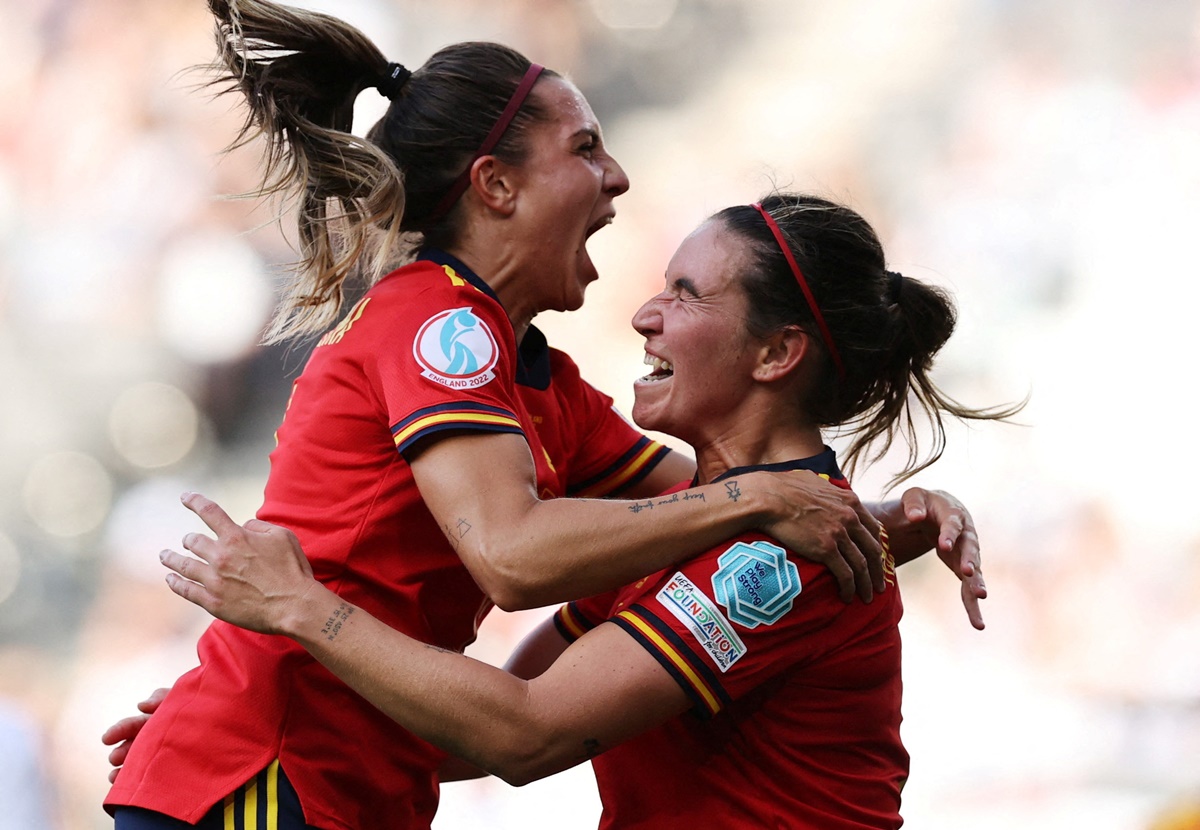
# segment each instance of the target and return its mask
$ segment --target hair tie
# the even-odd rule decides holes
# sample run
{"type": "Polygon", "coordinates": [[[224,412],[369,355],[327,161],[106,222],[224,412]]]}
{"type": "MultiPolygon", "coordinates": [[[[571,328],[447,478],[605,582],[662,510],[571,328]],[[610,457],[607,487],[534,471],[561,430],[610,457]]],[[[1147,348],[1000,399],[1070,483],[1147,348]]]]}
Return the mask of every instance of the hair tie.
{"type": "Polygon", "coordinates": [[[795,259],[779,226],[759,202],[751,204],[764,218],[776,241],[784,255],[816,321],[820,333],[840,378],[845,378],[845,368],[831,334],[809,285],[795,259]]]}
{"type": "Polygon", "coordinates": [[[443,197],[431,212],[428,223],[433,224],[449,211],[469,186],[471,169],[475,161],[493,150],[516,115],[544,68],[535,62],[528,69],[497,120],[483,142],[443,197]]]}
{"type": "Polygon", "coordinates": [[[901,273],[892,271],[884,271],[889,280],[887,298],[887,304],[892,305],[897,304],[900,298],[904,277],[901,273]]]}
{"type": "Polygon", "coordinates": [[[391,62],[378,77],[375,87],[382,95],[390,100],[395,100],[413,74],[400,63],[391,62]]]}

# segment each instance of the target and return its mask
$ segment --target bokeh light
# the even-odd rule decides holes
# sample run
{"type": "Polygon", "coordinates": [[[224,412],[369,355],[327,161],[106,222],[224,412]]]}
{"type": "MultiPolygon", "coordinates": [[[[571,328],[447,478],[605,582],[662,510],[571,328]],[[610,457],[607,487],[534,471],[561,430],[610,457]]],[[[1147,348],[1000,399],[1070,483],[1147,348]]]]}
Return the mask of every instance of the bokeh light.
{"type": "Polygon", "coordinates": [[[234,235],[201,232],[173,244],[163,258],[157,324],[163,340],[180,355],[200,364],[218,363],[231,360],[243,354],[257,342],[274,303],[272,288],[262,260],[245,241],[234,235]]]}
{"type": "Polygon", "coordinates": [[[115,401],[109,416],[109,428],[113,443],[118,452],[133,466],[151,469],[171,465],[184,458],[196,443],[199,419],[196,407],[186,393],[172,385],[154,382],[144,382],[126,389],[115,401]]]}
{"type": "Polygon", "coordinates": [[[75,451],[65,451],[44,456],[36,461],[26,477],[23,490],[23,502],[30,517],[41,530],[53,536],[64,537],[77,537],[97,529],[105,519],[111,504],[113,482],[105,467],[92,455],[75,451]]]}
{"type": "Polygon", "coordinates": [[[4,534],[0,532],[0,604],[2,604],[12,596],[21,580],[21,559],[16,545],[4,534]]]}

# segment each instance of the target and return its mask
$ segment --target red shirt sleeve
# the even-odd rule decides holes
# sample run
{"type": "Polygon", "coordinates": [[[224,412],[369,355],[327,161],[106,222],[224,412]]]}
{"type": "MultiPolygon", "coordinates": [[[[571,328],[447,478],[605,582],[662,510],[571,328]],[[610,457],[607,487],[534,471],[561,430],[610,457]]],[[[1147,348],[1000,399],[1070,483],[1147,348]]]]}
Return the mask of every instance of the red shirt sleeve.
{"type": "MultiPolygon", "coordinates": [[[[612,619],[646,648],[688,693],[700,714],[711,716],[770,679],[806,661],[814,660],[845,643],[852,625],[830,626],[850,609],[852,615],[863,613],[840,601],[835,582],[826,568],[795,556],[767,536],[747,533],[665,572],[662,577],[622,596],[624,609],[615,609],[612,619]]],[[[876,612],[865,612],[863,625],[871,624],[876,612]]]]}

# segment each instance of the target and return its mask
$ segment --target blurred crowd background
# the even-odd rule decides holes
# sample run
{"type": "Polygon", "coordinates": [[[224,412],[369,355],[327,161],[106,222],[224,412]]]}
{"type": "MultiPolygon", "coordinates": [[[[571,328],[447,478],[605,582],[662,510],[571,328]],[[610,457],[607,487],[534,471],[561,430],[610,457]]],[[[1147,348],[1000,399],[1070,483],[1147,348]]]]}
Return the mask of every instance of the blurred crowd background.
{"type": "MultiPolygon", "coordinates": [[[[774,186],[812,191],[852,204],[878,227],[895,269],[948,287],[960,302],[960,324],[936,377],[963,402],[981,406],[1031,397],[1020,424],[952,428],[945,457],[915,482],[952,491],[972,507],[982,534],[989,588],[984,633],[969,627],[953,579],[934,557],[904,567],[905,739],[914,759],[903,810],[910,828],[1181,830],[1200,826],[1200,539],[1196,528],[1195,321],[1200,295],[1195,240],[1200,228],[1200,3],[1195,0],[453,0],[326,0],[306,4],[347,18],[371,34],[391,58],[414,68],[446,42],[499,39],[573,78],[589,98],[633,184],[614,225],[589,243],[602,275],[581,312],[537,321],[628,412],[632,380],[645,370],[628,318],[656,290],[674,245],[713,209],[754,200],[774,186]]],[[[0,828],[83,830],[110,826],[100,807],[108,771],[100,731],[192,665],[205,615],[168,592],[155,553],[200,526],[176,501],[184,489],[212,495],[242,522],[257,508],[276,425],[307,348],[257,346],[291,250],[268,205],[229,198],[254,184],[255,147],[220,157],[242,115],[199,88],[213,46],[202,0],[0,0],[0,655],[0,828]]],[[[436,828],[594,828],[599,805],[587,767],[517,791],[492,780],[447,785],[436,828]]],[[[496,662],[542,612],[495,614],[470,653],[496,662]]],[[[900,458],[887,458],[855,482],[864,497],[879,497],[900,458]]],[[[360,133],[383,111],[385,101],[367,91],[355,116],[360,133]]]]}

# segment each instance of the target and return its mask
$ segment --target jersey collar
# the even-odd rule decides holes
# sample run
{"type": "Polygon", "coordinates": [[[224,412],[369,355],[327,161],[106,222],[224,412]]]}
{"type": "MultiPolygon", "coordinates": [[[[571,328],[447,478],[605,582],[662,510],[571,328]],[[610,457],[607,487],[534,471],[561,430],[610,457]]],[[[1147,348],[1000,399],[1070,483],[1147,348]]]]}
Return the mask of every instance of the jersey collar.
{"type": "MultiPolygon", "coordinates": [[[[750,465],[732,468],[713,479],[711,483],[716,483],[734,476],[741,475],[756,471],[781,472],[800,470],[809,470],[819,475],[823,475],[835,480],[845,479],[837,464],[835,452],[827,446],[821,453],[807,458],[760,465],[750,465]]],[[[698,481],[694,477],[693,486],[697,485],[698,481]]]]}
{"type": "MultiPolygon", "coordinates": [[[[518,358],[516,362],[516,383],[539,390],[547,389],[551,380],[549,347],[544,334],[531,324],[518,346],[518,358]]],[[[497,295],[487,283],[455,256],[439,248],[427,247],[420,250],[417,259],[452,268],[460,277],[503,307],[497,295]]]]}

